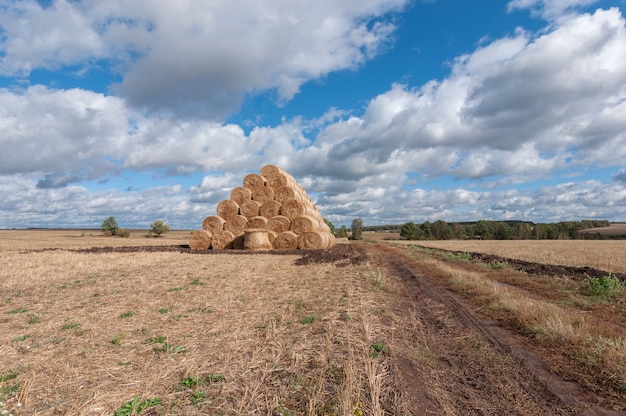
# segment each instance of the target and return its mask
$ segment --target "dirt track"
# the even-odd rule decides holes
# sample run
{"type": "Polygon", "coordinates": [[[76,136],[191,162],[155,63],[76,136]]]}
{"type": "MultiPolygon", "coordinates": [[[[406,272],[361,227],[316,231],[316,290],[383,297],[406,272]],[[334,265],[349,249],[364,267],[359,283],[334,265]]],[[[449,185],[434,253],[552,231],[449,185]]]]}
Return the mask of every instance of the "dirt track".
{"type": "Polygon", "coordinates": [[[419,349],[417,356],[395,356],[399,374],[400,386],[409,409],[425,409],[411,414],[455,414],[490,415],[614,415],[623,414],[599,407],[593,404],[596,400],[591,393],[584,390],[579,386],[547,371],[539,357],[530,351],[509,331],[481,318],[459,297],[421,277],[428,276],[429,270],[423,264],[407,260],[397,248],[382,245],[370,248],[371,256],[380,259],[404,279],[406,289],[405,294],[394,307],[398,312],[409,311],[415,316],[415,328],[404,334],[402,340],[407,348],[412,344],[419,349]]]}
{"type": "MultiPolygon", "coordinates": [[[[428,279],[430,271],[426,265],[406,258],[400,248],[387,245],[356,245],[340,244],[329,250],[298,252],[259,252],[259,254],[301,254],[295,264],[334,263],[339,267],[368,261],[388,269],[390,274],[400,277],[403,288],[384,317],[393,328],[396,347],[391,353],[399,398],[405,414],[420,415],[434,414],[493,415],[613,415],[624,414],[599,407],[595,396],[578,385],[549,372],[540,358],[524,346],[523,341],[510,332],[482,318],[458,296],[436,285],[428,279]]],[[[482,261],[505,261],[515,269],[535,274],[578,277],[600,275],[604,272],[588,268],[565,268],[500,258],[490,256],[482,261]]],[[[161,246],[157,247],[101,247],[77,251],[92,253],[152,251],[170,251],[191,252],[186,246],[161,246]]],[[[208,250],[194,254],[216,255],[222,251],[208,250]]],[[[229,250],[230,255],[238,252],[229,250]]]]}

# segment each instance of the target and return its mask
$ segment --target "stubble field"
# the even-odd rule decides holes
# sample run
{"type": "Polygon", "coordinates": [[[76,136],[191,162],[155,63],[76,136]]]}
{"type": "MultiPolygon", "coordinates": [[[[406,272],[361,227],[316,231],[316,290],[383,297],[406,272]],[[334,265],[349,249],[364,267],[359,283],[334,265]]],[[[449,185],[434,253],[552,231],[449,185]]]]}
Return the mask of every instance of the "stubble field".
{"type": "MultiPolygon", "coordinates": [[[[196,254],[183,251],[82,251],[94,247],[152,246],[179,247],[186,245],[189,231],[173,232],[161,239],[150,239],[135,231],[130,239],[103,237],[96,231],[66,230],[0,231],[0,403],[0,411],[15,415],[325,415],[378,415],[465,414],[540,415],[548,408],[552,414],[619,414],[624,394],[612,386],[605,397],[597,387],[598,378],[583,379],[574,398],[546,387],[550,380],[532,370],[505,345],[515,345],[532,355],[546,346],[512,338],[499,342],[489,329],[462,300],[444,288],[452,269],[498,281],[504,289],[518,285],[535,297],[545,295],[545,287],[556,287],[549,277],[530,282],[520,272],[485,269],[482,265],[443,261],[438,254],[385,245],[340,243],[332,256],[299,252],[265,254],[223,252],[196,254]],[[609,413],[593,413],[602,407],[609,413]]],[[[562,366],[562,376],[572,379],[579,364],[552,355],[547,355],[546,367],[562,366]]],[[[623,305],[612,312],[622,314],[612,334],[623,342],[623,305]]],[[[566,290],[575,290],[576,282],[563,282],[566,290]]],[[[584,315],[594,315],[586,302],[584,315]]],[[[493,309],[490,317],[500,319],[493,309]]]]}

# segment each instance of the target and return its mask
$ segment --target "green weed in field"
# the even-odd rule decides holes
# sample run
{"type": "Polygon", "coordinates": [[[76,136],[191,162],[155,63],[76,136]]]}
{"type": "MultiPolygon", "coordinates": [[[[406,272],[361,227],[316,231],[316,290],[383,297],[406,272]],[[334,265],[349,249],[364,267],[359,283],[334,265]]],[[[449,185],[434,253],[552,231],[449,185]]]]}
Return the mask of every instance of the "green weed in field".
{"type": "Polygon", "coordinates": [[[153,343],[162,343],[166,342],[167,338],[166,336],[158,335],[159,336],[149,338],[145,341],[150,344],[153,343]]]}
{"type": "Polygon", "coordinates": [[[507,265],[506,263],[496,262],[495,262],[488,263],[492,270],[497,270],[505,268],[507,265]]]}
{"type": "Polygon", "coordinates": [[[306,316],[300,319],[300,323],[305,324],[311,324],[313,323],[318,319],[314,316],[308,315],[310,316],[306,316]]]}
{"type": "Polygon", "coordinates": [[[80,324],[75,322],[72,322],[71,320],[67,320],[69,321],[61,326],[61,330],[65,330],[74,329],[80,327],[80,324]]]}
{"type": "Polygon", "coordinates": [[[126,403],[119,408],[114,412],[114,416],[126,416],[139,415],[146,409],[150,407],[160,405],[162,401],[160,398],[153,398],[143,401],[138,397],[137,397],[132,400],[126,403]]]}
{"type": "Polygon", "coordinates": [[[120,344],[122,339],[124,338],[126,334],[122,333],[123,334],[117,334],[113,337],[112,341],[111,341],[113,345],[118,345],[120,344]]]}
{"type": "Polygon", "coordinates": [[[608,274],[610,275],[603,276],[599,278],[593,277],[588,277],[585,279],[586,289],[589,294],[602,298],[611,298],[615,296],[622,286],[619,279],[615,276],[608,274]]]}

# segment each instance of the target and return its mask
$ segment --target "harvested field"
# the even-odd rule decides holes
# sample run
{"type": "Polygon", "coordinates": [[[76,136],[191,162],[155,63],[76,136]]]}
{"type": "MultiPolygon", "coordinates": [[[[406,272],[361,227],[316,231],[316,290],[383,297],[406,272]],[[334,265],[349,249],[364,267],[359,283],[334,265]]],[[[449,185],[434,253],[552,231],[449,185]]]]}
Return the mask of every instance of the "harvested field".
{"type": "MultiPolygon", "coordinates": [[[[31,415],[110,415],[132,402],[154,405],[141,414],[160,415],[421,415],[425,414],[544,415],[612,415],[626,409],[619,392],[594,388],[598,382],[589,375],[578,384],[564,381],[582,377],[577,364],[547,353],[547,362],[538,356],[546,345],[523,341],[505,318],[495,317],[507,328],[500,328],[475,315],[473,307],[446,289],[436,255],[402,246],[339,243],[330,250],[256,252],[189,249],[189,231],[171,233],[168,239],[148,239],[135,233],[128,239],[84,235],[82,231],[0,231],[0,252],[5,266],[0,271],[0,400],[4,410],[31,415]]],[[[482,269],[480,265],[454,262],[450,265],[546,297],[545,284],[554,287],[561,279],[529,278],[519,271],[482,269]]],[[[597,315],[589,301],[584,307],[586,316],[597,315]]],[[[598,306],[597,316],[607,316],[608,304],[598,306]]],[[[614,324],[626,326],[626,313],[614,324]]],[[[567,282],[564,287],[570,291],[575,283],[567,282]]]]}
{"type": "Polygon", "coordinates": [[[484,240],[408,241],[397,242],[403,244],[414,244],[422,246],[448,250],[491,254],[504,257],[522,260],[535,263],[581,267],[587,266],[615,273],[626,273],[626,240],[484,240]]]}
{"type": "Polygon", "coordinates": [[[594,234],[598,234],[609,237],[614,236],[626,236],[626,223],[615,223],[606,227],[602,227],[592,228],[581,230],[581,232],[585,233],[594,234]]]}

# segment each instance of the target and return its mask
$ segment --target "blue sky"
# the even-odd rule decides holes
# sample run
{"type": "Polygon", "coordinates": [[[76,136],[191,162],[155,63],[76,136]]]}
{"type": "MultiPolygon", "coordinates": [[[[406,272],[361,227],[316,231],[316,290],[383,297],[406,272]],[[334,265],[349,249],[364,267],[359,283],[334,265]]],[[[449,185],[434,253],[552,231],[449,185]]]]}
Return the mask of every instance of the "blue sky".
{"type": "Polygon", "coordinates": [[[227,2],[153,1],[0,1],[0,228],[49,227],[97,227],[112,214],[123,227],[146,227],[156,219],[164,220],[173,228],[195,229],[248,173],[258,173],[265,164],[277,164],[292,173],[316,203],[322,215],[341,226],[360,216],[366,225],[432,221],[517,220],[552,222],[595,218],[626,222],[626,29],[624,0],[514,0],[507,2],[444,0],[300,0],[231,0],[227,2]]]}

